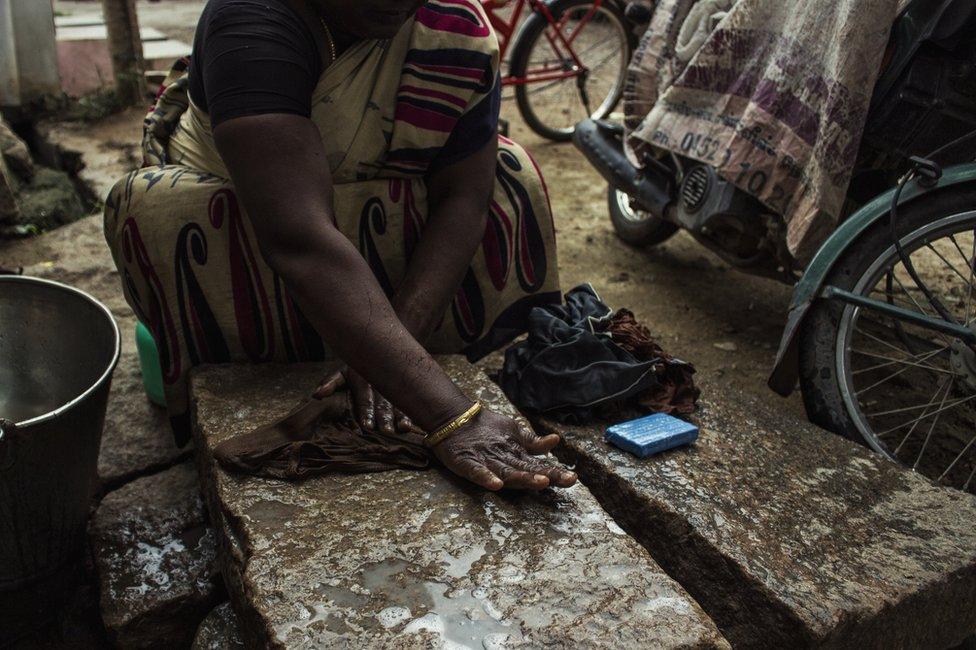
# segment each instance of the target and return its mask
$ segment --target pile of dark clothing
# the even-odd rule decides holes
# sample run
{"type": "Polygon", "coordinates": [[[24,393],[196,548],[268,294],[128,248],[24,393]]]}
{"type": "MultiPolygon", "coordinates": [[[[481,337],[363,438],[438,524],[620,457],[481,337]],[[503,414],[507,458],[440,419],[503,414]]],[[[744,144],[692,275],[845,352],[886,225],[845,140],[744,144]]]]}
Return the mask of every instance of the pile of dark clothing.
{"type": "Polygon", "coordinates": [[[693,382],[694,366],[667,354],[651,337],[647,328],[636,320],[631,312],[625,309],[614,311],[604,304],[590,285],[580,285],[565,295],[565,304],[534,308],[530,314],[528,337],[507,350],[499,382],[508,398],[522,410],[571,421],[613,418],[619,409],[633,406],[647,411],[686,415],[693,412],[700,393],[693,382]]]}

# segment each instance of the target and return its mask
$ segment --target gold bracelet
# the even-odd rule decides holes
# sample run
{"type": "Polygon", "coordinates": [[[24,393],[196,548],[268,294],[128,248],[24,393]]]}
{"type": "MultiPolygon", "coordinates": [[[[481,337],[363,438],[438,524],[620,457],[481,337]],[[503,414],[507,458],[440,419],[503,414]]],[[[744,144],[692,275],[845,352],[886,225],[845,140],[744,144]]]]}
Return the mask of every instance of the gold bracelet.
{"type": "Polygon", "coordinates": [[[472,406],[459,416],[444,426],[426,435],[424,441],[427,446],[432,448],[449,437],[476,417],[482,409],[482,404],[476,401],[472,406]]]}

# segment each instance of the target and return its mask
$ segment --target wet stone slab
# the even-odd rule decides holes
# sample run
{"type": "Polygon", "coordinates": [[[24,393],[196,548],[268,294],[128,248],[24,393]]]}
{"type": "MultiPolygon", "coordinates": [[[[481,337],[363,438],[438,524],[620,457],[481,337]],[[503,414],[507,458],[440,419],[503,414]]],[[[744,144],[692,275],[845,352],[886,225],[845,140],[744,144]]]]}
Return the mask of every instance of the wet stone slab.
{"type": "MultiPolygon", "coordinates": [[[[114,373],[103,432],[98,464],[100,491],[107,492],[117,488],[134,478],[154,473],[190,458],[192,449],[181,449],[176,446],[165,409],[151,403],[147,397],[143,385],[137,354],[133,352],[123,352],[114,373]]],[[[124,336],[132,335],[130,331],[125,331],[124,336]]]]}
{"type": "Polygon", "coordinates": [[[221,587],[215,575],[215,536],[207,525],[198,487],[198,479],[192,463],[186,462],[154,475],[137,479],[106,496],[90,521],[90,541],[99,581],[101,615],[108,632],[117,646],[125,648],[163,648],[186,647],[193,638],[198,624],[221,597],[221,587]]]}
{"type": "Polygon", "coordinates": [[[240,637],[238,620],[229,602],[223,602],[212,610],[200,624],[192,643],[190,650],[240,650],[245,647],[240,637]]]}
{"type": "MultiPolygon", "coordinates": [[[[695,602],[648,557],[647,553],[612,522],[585,487],[537,495],[491,494],[470,487],[436,470],[325,477],[296,484],[228,475],[214,465],[209,450],[220,441],[283,414],[320,379],[321,370],[304,366],[265,366],[204,368],[193,380],[195,430],[208,503],[220,537],[221,566],[245,642],[256,647],[392,647],[397,648],[608,647],[729,647],[695,602]]],[[[510,411],[498,389],[480,372],[454,357],[443,361],[470,394],[510,411]]]]}
{"type": "Polygon", "coordinates": [[[694,446],[642,460],[608,446],[602,439],[603,426],[576,427],[541,421],[536,428],[565,434],[558,455],[575,466],[585,483],[625,529],[641,541],[663,568],[693,594],[735,647],[948,647],[959,643],[976,625],[976,497],[940,487],[860,447],[802,421],[786,427],[773,398],[763,401],[714,385],[706,388],[701,437],[694,446]]]}

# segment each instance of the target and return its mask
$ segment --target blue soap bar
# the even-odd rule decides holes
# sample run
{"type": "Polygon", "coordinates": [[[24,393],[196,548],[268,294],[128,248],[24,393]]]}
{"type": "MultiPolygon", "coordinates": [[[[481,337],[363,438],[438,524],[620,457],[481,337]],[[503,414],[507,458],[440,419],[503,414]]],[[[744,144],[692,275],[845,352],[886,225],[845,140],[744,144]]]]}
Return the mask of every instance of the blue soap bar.
{"type": "Polygon", "coordinates": [[[667,414],[660,413],[612,425],[607,428],[604,439],[611,444],[642,458],[693,442],[697,439],[699,430],[695,425],[667,414]]]}

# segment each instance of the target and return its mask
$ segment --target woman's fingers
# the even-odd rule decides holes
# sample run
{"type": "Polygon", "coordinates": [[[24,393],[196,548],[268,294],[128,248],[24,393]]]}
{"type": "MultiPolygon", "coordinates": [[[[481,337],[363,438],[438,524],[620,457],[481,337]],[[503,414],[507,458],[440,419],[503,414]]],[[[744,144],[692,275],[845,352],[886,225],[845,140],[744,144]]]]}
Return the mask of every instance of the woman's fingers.
{"type": "Polygon", "coordinates": [[[393,434],[395,430],[394,415],[394,409],[388,400],[373,391],[374,393],[373,397],[374,403],[375,419],[378,430],[387,434],[393,434]]]}
{"type": "Polygon", "coordinates": [[[414,425],[411,419],[398,410],[395,410],[394,415],[397,430],[402,433],[423,433],[419,428],[414,425]]]}
{"type": "Polygon", "coordinates": [[[549,477],[544,474],[531,471],[526,471],[517,468],[505,460],[497,459],[486,460],[486,466],[495,474],[502,479],[506,488],[515,489],[524,489],[541,490],[549,486],[550,482],[549,477]]]}
{"type": "Polygon", "coordinates": [[[313,394],[313,398],[322,399],[331,395],[345,385],[345,378],[342,371],[337,371],[325,378],[313,394]]]}
{"type": "Polygon", "coordinates": [[[559,436],[556,434],[551,434],[541,437],[536,434],[528,424],[524,424],[520,422],[516,422],[517,432],[517,438],[523,447],[530,453],[536,455],[542,455],[547,453],[553,449],[559,442],[559,436]]]}
{"type": "Polygon", "coordinates": [[[569,487],[576,483],[578,477],[575,473],[564,468],[541,461],[533,457],[524,455],[513,456],[506,458],[507,463],[512,467],[521,471],[546,476],[551,484],[558,487],[569,487]]]}
{"type": "Polygon", "coordinates": [[[485,466],[473,460],[465,460],[448,467],[456,474],[476,484],[489,490],[497,491],[506,485],[498,476],[485,466]]]}
{"type": "Polygon", "coordinates": [[[351,398],[355,417],[361,426],[365,429],[370,431],[374,430],[376,422],[375,417],[375,407],[373,389],[364,381],[358,380],[356,381],[350,381],[351,398]]]}

